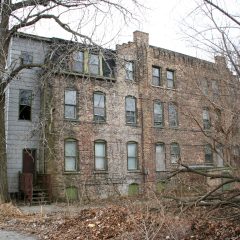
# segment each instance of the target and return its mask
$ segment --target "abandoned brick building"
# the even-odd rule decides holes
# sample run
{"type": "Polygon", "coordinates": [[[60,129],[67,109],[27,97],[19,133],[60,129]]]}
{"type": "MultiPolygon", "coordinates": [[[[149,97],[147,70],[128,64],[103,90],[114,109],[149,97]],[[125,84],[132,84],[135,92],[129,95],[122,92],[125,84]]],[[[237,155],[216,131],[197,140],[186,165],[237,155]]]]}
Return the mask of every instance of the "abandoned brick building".
{"type": "Polygon", "coordinates": [[[12,80],[6,90],[6,134],[9,188],[10,193],[19,192],[19,186],[30,180],[23,179],[24,174],[31,174],[30,186],[37,184],[40,179],[46,183],[54,199],[69,197],[73,199],[88,197],[107,197],[117,193],[122,194],[141,192],[145,182],[157,187],[170,171],[179,167],[180,162],[195,168],[217,169],[221,171],[232,158],[229,154],[222,123],[227,124],[231,117],[225,118],[224,107],[229,108],[227,98],[229,90],[226,83],[234,77],[228,69],[223,57],[217,56],[214,63],[149,45],[149,37],[147,33],[136,31],[133,35],[133,41],[116,46],[116,51],[69,42],[61,39],[47,38],[19,33],[12,39],[8,64],[10,69],[22,64],[44,64],[43,68],[34,68],[22,70],[18,77],[12,80]],[[19,172],[22,177],[19,184],[19,172]]]}

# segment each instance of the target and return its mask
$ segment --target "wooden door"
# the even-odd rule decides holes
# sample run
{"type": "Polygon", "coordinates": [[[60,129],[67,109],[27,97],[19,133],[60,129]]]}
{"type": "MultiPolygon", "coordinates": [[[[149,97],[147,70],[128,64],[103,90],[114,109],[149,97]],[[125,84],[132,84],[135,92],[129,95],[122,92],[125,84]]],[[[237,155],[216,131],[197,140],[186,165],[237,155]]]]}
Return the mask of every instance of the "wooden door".
{"type": "Polygon", "coordinates": [[[36,154],[36,150],[34,149],[24,149],[23,152],[23,173],[33,173],[31,174],[35,175],[35,166],[36,154]]]}

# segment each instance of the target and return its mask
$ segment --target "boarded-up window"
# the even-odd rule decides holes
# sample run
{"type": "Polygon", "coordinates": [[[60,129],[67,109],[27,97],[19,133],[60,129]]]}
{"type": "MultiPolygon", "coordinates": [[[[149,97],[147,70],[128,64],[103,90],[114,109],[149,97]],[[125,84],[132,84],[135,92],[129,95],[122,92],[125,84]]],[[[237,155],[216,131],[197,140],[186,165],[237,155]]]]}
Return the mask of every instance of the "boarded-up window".
{"type": "Polygon", "coordinates": [[[176,104],[172,103],[169,103],[169,126],[172,127],[177,127],[178,125],[178,117],[177,108],[176,104]]]}
{"type": "Polygon", "coordinates": [[[155,86],[159,86],[161,85],[160,74],[160,68],[158,67],[152,67],[152,84],[155,86]]]}
{"type": "Polygon", "coordinates": [[[177,164],[180,159],[180,148],[178,143],[171,143],[170,148],[171,159],[171,163],[175,164],[176,162],[177,164]]]}
{"type": "Polygon", "coordinates": [[[74,90],[65,90],[65,96],[64,101],[65,105],[64,112],[64,117],[68,119],[76,119],[76,91],[74,90]]]}
{"type": "Polygon", "coordinates": [[[105,100],[105,94],[101,92],[95,92],[94,95],[94,121],[98,121],[102,122],[106,121],[106,117],[105,100]]]}
{"type": "Polygon", "coordinates": [[[99,75],[99,56],[94,54],[90,54],[89,57],[89,73],[95,75],[99,75]]]}
{"type": "Polygon", "coordinates": [[[134,196],[139,194],[139,184],[135,183],[133,183],[129,185],[128,190],[128,195],[130,196],[134,196]]]}
{"type": "Polygon", "coordinates": [[[95,170],[106,170],[107,168],[106,150],[106,142],[102,140],[98,140],[94,142],[95,154],[95,170]]]}
{"type": "Polygon", "coordinates": [[[138,165],[137,150],[137,143],[135,142],[128,142],[127,145],[127,156],[128,170],[136,170],[138,169],[138,165]]]}
{"type": "Polygon", "coordinates": [[[31,120],[31,113],[32,95],[32,91],[30,90],[20,90],[19,93],[19,120],[31,120]]]}
{"type": "Polygon", "coordinates": [[[174,80],[174,71],[170,70],[167,70],[167,87],[170,88],[174,88],[175,87],[174,80]]]}
{"type": "Polygon", "coordinates": [[[66,194],[67,202],[73,202],[78,200],[78,189],[76,187],[70,186],[72,187],[67,187],[66,190],[66,194]]]}
{"type": "Polygon", "coordinates": [[[133,62],[127,61],[126,60],[125,66],[126,76],[126,80],[134,80],[134,67],[133,62]]]}
{"type": "Polygon", "coordinates": [[[72,139],[69,139],[65,140],[65,171],[76,171],[77,169],[77,144],[76,140],[72,139]]]}
{"type": "Polygon", "coordinates": [[[77,51],[79,52],[74,52],[73,55],[73,63],[72,70],[78,72],[82,73],[83,71],[84,73],[84,53],[81,51],[77,51]]]}
{"type": "Polygon", "coordinates": [[[126,100],[125,104],[126,112],[126,123],[128,124],[132,124],[136,123],[136,98],[131,96],[127,96],[125,102],[126,100]]]}
{"type": "Polygon", "coordinates": [[[157,101],[155,101],[154,104],[154,126],[163,127],[163,104],[161,102],[157,101]]]}
{"type": "Polygon", "coordinates": [[[166,170],[165,159],[165,147],[164,143],[158,143],[155,145],[155,149],[156,163],[156,171],[164,171],[166,170]]]}

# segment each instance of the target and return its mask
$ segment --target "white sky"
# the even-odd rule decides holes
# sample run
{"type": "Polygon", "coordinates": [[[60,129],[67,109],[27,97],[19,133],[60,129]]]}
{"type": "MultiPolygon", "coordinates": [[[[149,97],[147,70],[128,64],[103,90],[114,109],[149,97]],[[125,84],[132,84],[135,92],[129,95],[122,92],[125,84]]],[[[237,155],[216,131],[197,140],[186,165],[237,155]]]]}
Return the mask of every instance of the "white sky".
{"type": "MultiPolygon", "coordinates": [[[[198,57],[202,57],[204,56],[195,49],[191,47],[191,43],[186,40],[186,36],[181,29],[184,29],[183,24],[183,20],[196,6],[195,0],[167,0],[169,1],[161,0],[138,0],[142,3],[149,9],[142,10],[142,14],[136,11],[139,16],[139,22],[129,22],[127,26],[123,26],[120,20],[118,21],[117,17],[113,14],[105,25],[101,25],[100,30],[94,32],[101,33],[96,35],[95,36],[95,40],[102,43],[111,42],[104,45],[104,46],[113,48],[116,43],[120,44],[124,42],[132,41],[132,33],[136,30],[144,31],[149,33],[150,40],[150,44],[156,46],[172,50],[194,56],[198,57]],[[121,30],[113,41],[111,41],[112,37],[118,32],[119,26],[121,30]],[[102,38],[102,33],[104,33],[104,37],[102,38]]],[[[43,36],[50,37],[69,38],[67,34],[62,30],[58,28],[55,24],[45,21],[33,28],[28,29],[27,32],[43,36]]],[[[74,14],[69,15],[65,20],[74,22],[74,14]]],[[[76,17],[78,18],[80,14],[79,13],[76,17]]],[[[131,6],[129,8],[131,12],[131,6]]]]}

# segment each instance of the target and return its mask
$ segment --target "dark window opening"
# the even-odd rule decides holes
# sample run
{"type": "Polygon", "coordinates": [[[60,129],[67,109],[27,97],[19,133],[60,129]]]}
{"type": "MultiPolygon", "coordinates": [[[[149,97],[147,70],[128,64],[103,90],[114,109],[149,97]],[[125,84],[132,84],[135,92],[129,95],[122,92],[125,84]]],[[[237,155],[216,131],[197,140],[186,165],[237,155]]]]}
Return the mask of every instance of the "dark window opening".
{"type": "Polygon", "coordinates": [[[19,95],[19,120],[31,120],[31,109],[32,95],[32,91],[30,90],[20,90],[19,95]]]}

